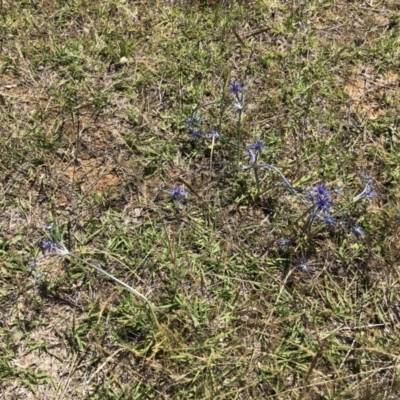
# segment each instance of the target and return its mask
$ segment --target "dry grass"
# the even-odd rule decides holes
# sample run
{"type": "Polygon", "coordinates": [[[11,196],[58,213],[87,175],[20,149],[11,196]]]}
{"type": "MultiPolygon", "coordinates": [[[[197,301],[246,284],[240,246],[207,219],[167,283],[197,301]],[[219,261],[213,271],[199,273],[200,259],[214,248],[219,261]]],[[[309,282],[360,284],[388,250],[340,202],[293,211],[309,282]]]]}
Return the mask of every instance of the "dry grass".
{"type": "Polygon", "coordinates": [[[2,1],[1,5],[0,100],[0,255],[0,399],[13,399],[397,399],[400,393],[398,327],[400,322],[398,201],[399,197],[399,34],[400,8],[396,1],[361,2],[211,1],[198,2],[158,1],[2,1]],[[228,146],[237,140],[237,116],[229,109],[223,114],[218,106],[204,109],[205,127],[219,127],[223,136],[218,142],[192,140],[184,122],[196,106],[229,96],[228,83],[236,80],[246,85],[247,105],[241,127],[241,146],[261,137],[268,149],[259,157],[280,169],[301,195],[295,196],[283,188],[277,175],[260,171],[261,189],[257,190],[252,173],[240,173],[209,183],[213,179],[247,162],[247,157],[228,146]],[[348,230],[327,230],[318,225],[311,234],[304,227],[307,209],[302,191],[321,181],[344,192],[334,199],[367,234],[359,239],[348,230]],[[28,265],[38,256],[38,242],[45,234],[43,224],[52,220],[70,250],[133,286],[156,306],[157,326],[145,303],[86,266],[69,257],[44,259],[32,275],[28,265]],[[380,197],[352,204],[352,200],[362,189],[362,174],[371,176],[380,197]],[[190,195],[179,205],[170,198],[169,187],[184,184],[190,195]],[[294,265],[305,255],[314,273],[300,272],[294,265]],[[277,242],[284,237],[293,241],[282,249],[277,242]]]}

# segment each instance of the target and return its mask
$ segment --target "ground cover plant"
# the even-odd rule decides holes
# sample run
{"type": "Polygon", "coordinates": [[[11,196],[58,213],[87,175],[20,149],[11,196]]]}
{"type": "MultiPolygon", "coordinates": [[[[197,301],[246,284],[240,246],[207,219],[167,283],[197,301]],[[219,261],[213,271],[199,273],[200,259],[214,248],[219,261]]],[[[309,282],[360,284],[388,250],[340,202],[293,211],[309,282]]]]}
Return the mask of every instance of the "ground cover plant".
{"type": "Polygon", "coordinates": [[[399,254],[400,208],[399,129],[400,7],[397,1],[187,1],[12,1],[2,0],[0,30],[0,255],[0,399],[397,399],[400,393],[399,336],[400,311],[399,254]]]}

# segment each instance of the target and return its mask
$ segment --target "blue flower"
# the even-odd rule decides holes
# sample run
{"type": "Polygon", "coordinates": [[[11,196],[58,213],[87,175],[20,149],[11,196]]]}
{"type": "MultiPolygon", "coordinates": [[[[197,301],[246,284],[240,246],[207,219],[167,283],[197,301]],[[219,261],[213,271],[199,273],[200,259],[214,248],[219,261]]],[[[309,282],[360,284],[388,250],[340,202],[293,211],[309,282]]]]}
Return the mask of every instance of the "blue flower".
{"type": "Polygon", "coordinates": [[[302,272],[312,272],[313,270],[310,266],[308,261],[305,257],[301,257],[296,263],[295,265],[296,269],[302,272]]]}
{"type": "Polygon", "coordinates": [[[263,142],[261,139],[257,139],[253,144],[248,146],[248,147],[246,148],[251,149],[255,151],[258,152],[262,151],[264,147],[264,143],[263,142]]]}
{"type": "Polygon", "coordinates": [[[366,183],[364,188],[362,192],[354,198],[354,201],[357,201],[361,199],[362,198],[367,198],[378,197],[378,196],[377,192],[373,189],[371,182],[372,182],[372,179],[369,178],[366,183]]]}
{"type": "Polygon", "coordinates": [[[323,184],[319,184],[314,187],[314,191],[311,195],[312,200],[316,209],[315,211],[319,211],[319,210],[325,213],[329,214],[329,210],[332,205],[332,203],[330,193],[328,188],[323,184]]]}
{"type": "Polygon", "coordinates": [[[330,214],[325,214],[322,218],[323,222],[327,225],[330,226],[334,226],[338,223],[337,222],[330,214]]]}
{"type": "Polygon", "coordinates": [[[284,238],[277,240],[277,244],[278,248],[282,248],[288,246],[288,245],[292,244],[293,241],[291,239],[287,239],[284,238]]]}
{"type": "Polygon", "coordinates": [[[202,133],[200,129],[195,127],[193,128],[190,129],[190,130],[194,138],[198,139],[202,137],[202,133]]]}
{"type": "Polygon", "coordinates": [[[251,158],[253,163],[254,163],[257,161],[257,157],[258,153],[262,151],[264,147],[264,144],[262,140],[261,139],[257,139],[253,144],[247,146],[246,149],[248,152],[251,158]]]}
{"type": "Polygon", "coordinates": [[[355,225],[352,228],[352,230],[355,235],[356,236],[360,238],[361,238],[365,237],[365,233],[363,229],[359,226],[355,225]]]}
{"type": "Polygon", "coordinates": [[[195,115],[193,115],[188,117],[187,116],[186,121],[187,127],[190,129],[195,124],[201,123],[203,120],[203,118],[199,116],[195,115]]]}
{"type": "Polygon", "coordinates": [[[319,184],[314,187],[315,194],[321,197],[330,197],[330,193],[328,188],[323,184],[319,184]]]}
{"type": "Polygon", "coordinates": [[[329,212],[330,206],[331,206],[331,202],[329,198],[320,197],[316,197],[315,200],[315,205],[318,211],[319,210],[320,210],[324,212],[329,212]]]}
{"type": "Polygon", "coordinates": [[[43,239],[39,242],[39,246],[42,251],[43,254],[45,254],[52,251],[55,247],[55,243],[52,241],[47,239],[43,239]]]}
{"type": "Polygon", "coordinates": [[[183,186],[174,186],[176,187],[172,187],[169,191],[170,195],[176,200],[179,200],[188,195],[188,193],[184,188],[183,186]]]}
{"type": "Polygon", "coordinates": [[[245,107],[245,104],[244,99],[238,100],[240,99],[236,99],[234,103],[234,105],[233,110],[235,114],[236,114],[243,111],[245,107]]]}
{"type": "Polygon", "coordinates": [[[243,87],[237,82],[232,82],[229,84],[229,88],[231,92],[237,96],[237,95],[243,91],[243,87]]]}
{"type": "Polygon", "coordinates": [[[245,106],[245,90],[243,86],[236,82],[229,83],[229,87],[231,92],[234,96],[234,103],[233,110],[235,114],[240,113],[244,110],[245,106]]]}
{"type": "Polygon", "coordinates": [[[211,139],[215,138],[216,139],[220,138],[221,135],[219,131],[215,129],[211,129],[207,135],[207,138],[211,139]]]}
{"type": "Polygon", "coordinates": [[[369,183],[367,183],[362,193],[363,197],[367,197],[371,198],[372,197],[376,197],[378,196],[376,192],[371,186],[369,183]]]}

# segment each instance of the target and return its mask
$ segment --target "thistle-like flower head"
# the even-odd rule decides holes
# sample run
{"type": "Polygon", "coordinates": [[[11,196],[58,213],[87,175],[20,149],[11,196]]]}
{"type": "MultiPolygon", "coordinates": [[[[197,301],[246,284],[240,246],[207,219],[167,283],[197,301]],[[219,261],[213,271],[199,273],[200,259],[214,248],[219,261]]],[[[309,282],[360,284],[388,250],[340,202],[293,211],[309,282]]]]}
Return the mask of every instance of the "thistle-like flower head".
{"type": "Polygon", "coordinates": [[[202,137],[202,133],[200,129],[196,127],[194,127],[190,129],[191,132],[194,138],[198,139],[202,137]]]}
{"type": "Polygon", "coordinates": [[[336,225],[337,224],[337,220],[329,214],[325,214],[324,216],[323,214],[322,220],[326,225],[332,227],[336,225]]]}
{"type": "Polygon", "coordinates": [[[248,146],[248,149],[251,149],[255,151],[255,152],[259,152],[263,150],[264,146],[264,142],[260,139],[257,139],[253,144],[248,146]]]}
{"type": "Polygon", "coordinates": [[[44,254],[51,252],[55,247],[55,243],[52,241],[48,239],[43,239],[39,241],[39,246],[42,251],[43,255],[44,254]]]}
{"type": "Polygon", "coordinates": [[[229,85],[230,92],[234,95],[234,99],[233,110],[235,114],[240,113],[245,110],[245,88],[237,82],[231,82],[229,85]]]}
{"type": "Polygon", "coordinates": [[[253,144],[247,146],[246,149],[248,152],[251,158],[253,163],[255,163],[257,160],[258,153],[262,151],[264,147],[264,144],[262,140],[261,139],[257,139],[253,144]]]}
{"type": "Polygon", "coordinates": [[[365,186],[365,187],[362,193],[364,197],[369,198],[373,197],[377,197],[378,196],[376,191],[373,189],[372,185],[368,182],[365,186]]]}
{"type": "Polygon", "coordinates": [[[378,195],[376,191],[374,189],[372,183],[372,179],[368,177],[365,184],[364,188],[362,192],[356,196],[355,195],[354,201],[358,201],[358,200],[367,198],[378,197],[378,195]]]}
{"type": "Polygon", "coordinates": [[[183,186],[175,186],[171,188],[170,188],[169,192],[171,196],[172,196],[174,200],[180,200],[188,195],[188,193],[184,188],[183,186]]]}
{"type": "Polygon", "coordinates": [[[208,132],[207,137],[207,138],[212,139],[219,139],[221,136],[220,132],[216,129],[212,129],[208,132]]]}
{"type": "Polygon", "coordinates": [[[292,239],[282,238],[280,239],[276,242],[276,243],[278,247],[279,248],[281,249],[293,243],[293,241],[292,239]]]}
{"type": "Polygon", "coordinates": [[[326,186],[325,184],[319,184],[314,187],[315,194],[320,197],[329,197],[330,195],[329,190],[326,186]]]}
{"type": "Polygon", "coordinates": [[[313,270],[309,264],[308,260],[303,256],[296,262],[295,267],[297,267],[295,268],[301,272],[312,272],[313,270]]]}
{"type": "Polygon", "coordinates": [[[356,225],[354,225],[353,227],[352,225],[352,230],[355,236],[359,238],[363,238],[366,235],[364,231],[360,226],[356,225]]]}
{"type": "Polygon", "coordinates": [[[324,184],[319,184],[314,187],[314,191],[311,195],[312,200],[316,209],[316,211],[321,211],[325,213],[329,213],[329,210],[332,205],[332,202],[329,190],[324,184]]]}
{"type": "Polygon", "coordinates": [[[243,88],[239,83],[234,81],[229,84],[229,88],[232,93],[236,96],[244,90],[243,88]]]}
{"type": "Polygon", "coordinates": [[[197,115],[190,115],[192,116],[188,116],[185,121],[188,128],[194,127],[193,126],[193,125],[201,123],[203,120],[203,118],[197,115]]]}

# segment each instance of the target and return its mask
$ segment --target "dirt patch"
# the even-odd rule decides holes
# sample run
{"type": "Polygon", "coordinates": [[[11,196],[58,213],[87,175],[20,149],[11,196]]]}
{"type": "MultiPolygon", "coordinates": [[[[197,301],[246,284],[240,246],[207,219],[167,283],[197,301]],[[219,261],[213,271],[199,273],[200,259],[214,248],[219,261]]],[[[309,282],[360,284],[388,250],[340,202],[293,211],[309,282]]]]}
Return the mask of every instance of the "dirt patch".
{"type": "Polygon", "coordinates": [[[111,188],[120,185],[120,179],[115,172],[115,166],[111,165],[107,165],[102,162],[95,159],[90,159],[88,160],[81,160],[77,166],[73,165],[68,165],[65,169],[65,173],[71,182],[76,181],[80,183],[84,193],[103,193],[111,188]]]}
{"type": "Polygon", "coordinates": [[[386,114],[390,107],[386,107],[383,101],[384,96],[397,96],[400,94],[399,81],[399,75],[393,71],[382,75],[378,75],[373,73],[369,73],[367,69],[360,66],[355,66],[351,71],[347,84],[345,85],[345,89],[351,101],[351,111],[360,113],[369,119],[375,119],[386,114]]]}

